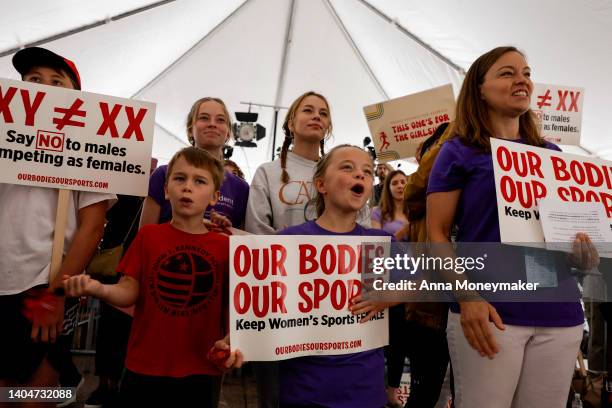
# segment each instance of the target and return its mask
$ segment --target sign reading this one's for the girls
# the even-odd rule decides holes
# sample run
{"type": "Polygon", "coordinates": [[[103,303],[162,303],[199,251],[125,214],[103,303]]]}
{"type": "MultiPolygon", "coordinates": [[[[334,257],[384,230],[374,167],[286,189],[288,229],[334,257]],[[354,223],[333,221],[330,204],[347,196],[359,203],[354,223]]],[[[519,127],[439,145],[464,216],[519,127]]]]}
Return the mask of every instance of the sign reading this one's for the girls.
{"type": "Polygon", "coordinates": [[[420,143],[430,137],[441,124],[452,121],[454,117],[455,103],[452,86],[448,84],[440,87],[375,104],[364,107],[364,111],[376,150],[377,158],[384,162],[411,157],[415,156],[416,151],[420,143]]]}
{"type": "Polygon", "coordinates": [[[108,192],[143,196],[147,194],[154,125],[155,105],[151,103],[43,85],[0,78],[0,182],[5,183],[98,192],[108,192]]]}
{"type": "Polygon", "coordinates": [[[537,206],[538,200],[547,197],[568,202],[594,202],[601,203],[610,222],[612,223],[612,162],[596,158],[580,156],[493,138],[491,142],[501,239],[502,242],[511,243],[544,242],[544,236],[540,221],[540,216],[537,206]]]}
{"type": "Polygon", "coordinates": [[[331,355],[353,353],[381,347],[388,343],[388,319],[386,311],[379,312],[370,322],[360,322],[364,315],[352,315],[349,310],[350,300],[361,292],[362,286],[361,277],[363,265],[370,265],[373,258],[385,255],[385,243],[390,242],[388,237],[336,236],[264,236],[249,235],[230,237],[230,333],[232,348],[239,348],[247,361],[272,361],[310,355],[331,355]]]}

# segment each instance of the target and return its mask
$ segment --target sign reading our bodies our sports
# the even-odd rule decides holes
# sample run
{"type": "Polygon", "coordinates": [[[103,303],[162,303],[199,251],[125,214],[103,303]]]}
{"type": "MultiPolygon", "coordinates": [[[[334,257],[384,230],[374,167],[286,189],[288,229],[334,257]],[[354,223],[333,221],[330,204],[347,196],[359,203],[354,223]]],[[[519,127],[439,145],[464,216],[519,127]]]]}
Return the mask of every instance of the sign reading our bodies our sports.
{"type": "Polygon", "coordinates": [[[353,353],[381,347],[388,343],[388,319],[386,311],[379,312],[371,321],[361,323],[362,315],[353,316],[349,310],[349,301],[361,291],[362,265],[370,265],[372,258],[383,256],[385,252],[383,244],[390,242],[389,237],[335,236],[264,236],[248,235],[230,237],[230,335],[233,348],[241,349],[247,361],[273,361],[309,355],[331,355],[353,353]]]}
{"type": "Polygon", "coordinates": [[[5,183],[98,192],[108,192],[143,196],[147,194],[154,123],[155,105],[151,103],[91,93],[0,78],[0,182],[5,183]]]}
{"type": "Polygon", "coordinates": [[[540,128],[541,135],[544,139],[557,144],[576,145],[580,144],[583,99],[584,99],[584,88],[579,88],[535,83],[532,94],[531,107],[535,114],[540,128]]]}
{"type": "Polygon", "coordinates": [[[364,107],[364,111],[376,150],[377,158],[384,162],[411,157],[415,156],[418,145],[428,138],[443,123],[449,122],[454,119],[455,101],[451,84],[364,107]]]}
{"type": "Polygon", "coordinates": [[[544,236],[537,207],[538,199],[547,198],[571,202],[594,202],[601,203],[608,219],[612,224],[612,162],[596,158],[575,155],[498,139],[491,139],[493,161],[501,238],[502,242],[510,243],[529,242],[544,242],[544,236]]]}

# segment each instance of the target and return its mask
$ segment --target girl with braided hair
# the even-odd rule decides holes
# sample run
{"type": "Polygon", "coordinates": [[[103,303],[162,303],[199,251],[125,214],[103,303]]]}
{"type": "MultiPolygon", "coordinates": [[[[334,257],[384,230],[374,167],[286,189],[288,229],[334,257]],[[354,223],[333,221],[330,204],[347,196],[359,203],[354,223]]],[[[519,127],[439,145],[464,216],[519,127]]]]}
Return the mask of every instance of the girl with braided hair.
{"type": "Polygon", "coordinates": [[[300,95],[291,105],[282,126],[285,136],[279,159],[263,164],[256,170],[252,183],[246,212],[245,229],[253,234],[272,234],[281,229],[303,223],[305,219],[305,207],[312,195],[312,177],[316,163],[324,151],[324,142],[333,129],[329,104],[324,96],[312,91],[300,95]]]}
{"type": "MultiPolygon", "coordinates": [[[[331,133],[332,127],[330,108],[325,96],[312,91],[300,95],[291,105],[283,123],[285,136],[279,159],[261,165],[256,171],[251,184],[245,219],[245,230],[251,233],[266,235],[274,234],[279,230],[306,222],[305,209],[313,194],[312,179],[317,162],[324,153],[323,147],[326,137],[331,133]]],[[[257,384],[258,408],[276,408],[278,404],[278,364],[274,362],[258,362],[253,365],[257,384]]]]}

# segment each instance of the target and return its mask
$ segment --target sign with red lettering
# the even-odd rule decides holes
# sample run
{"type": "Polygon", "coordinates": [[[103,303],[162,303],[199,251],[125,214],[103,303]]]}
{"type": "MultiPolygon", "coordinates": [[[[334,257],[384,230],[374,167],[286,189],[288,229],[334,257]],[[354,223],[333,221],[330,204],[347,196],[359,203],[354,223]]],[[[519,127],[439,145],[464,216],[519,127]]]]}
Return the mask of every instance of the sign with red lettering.
{"type": "Polygon", "coordinates": [[[375,104],[364,107],[364,111],[375,147],[378,159],[383,162],[407,158],[415,156],[418,146],[425,140],[433,134],[437,127],[444,123],[452,121],[454,117],[455,103],[452,86],[448,84],[440,87],[375,104]]]}
{"type": "Polygon", "coordinates": [[[540,215],[537,206],[540,199],[547,197],[568,202],[597,202],[603,206],[608,219],[612,224],[612,163],[598,158],[580,156],[493,138],[491,142],[499,218],[501,241],[507,243],[544,242],[544,236],[540,221],[540,215]]]}
{"type": "Polygon", "coordinates": [[[147,195],[154,125],[155,105],[151,103],[43,85],[0,78],[0,182],[4,183],[97,192],[104,192],[143,196],[147,195]]]}
{"type": "Polygon", "coordinates": [[[241,350],[247,361],[272,361],[310,355],[333,355],[359,352],[385,346],[388,342],[388,319],[386,310],[378,313],[370,322],[359,322],[365,315],[352,315],[349,309],[351,299],[362,292],[362,268],[375,257],[385,256],[385,247],[381,244],[390,242],[390,237],[336,236],[267,236],[248,235],[230,237],[230,332],[232,346],[241,350]]]}
{"type": "Polygon", "coordinates": [[[576,145],[580,144],[583,98],[584,100],[584,88],[579,88],[535,83],[531,99],[531,108],[536,116],[542,137],[546,140],[557,144],[576,145]]]}
{"type": "Polygon", "coordinates": [[[410,379],[411,375],[410,372],[403,372],[400,380],[400,384],[396,395],[398,399],[401,403],[403,407],[406,403],[410,394],[410,379]]]}

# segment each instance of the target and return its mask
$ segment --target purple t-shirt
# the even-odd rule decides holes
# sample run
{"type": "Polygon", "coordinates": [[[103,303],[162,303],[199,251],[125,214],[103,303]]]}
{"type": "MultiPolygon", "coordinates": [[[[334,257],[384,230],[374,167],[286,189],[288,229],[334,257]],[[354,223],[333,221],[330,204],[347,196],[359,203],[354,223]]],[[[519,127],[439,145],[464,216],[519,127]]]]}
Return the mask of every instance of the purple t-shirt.
{"type": "MultiPolygon", "coordinates": [[[[374,408],[383,407],[386,403],[386,398],[384,378],[384,357],[382,348],[368,351],[343,355],[298,357],[280,362],[280,405],[296,407],[330,407],[339,408],[370,407],[374,408]]],[[[278,232],[281,235],[336,235],[367,236],[383,236],[390,235],[381,230],[365,228],[359,225],[353,230],[347,233],[335,233],[322,228],[313,220],[300,225],[291,227],[278,232]]]]}
{"type": "Polygon", "coordinates": [[[399,220],[388,221],[382,222],[382,216],[380,207],[374,207],[371,214],[371,220],[379,222],[382,224],[382,230],[387,232],[392,235],[393,235],[398,231],[403,228],[406,224],[406,222],[399,220]]]}
{"type": "MultiPolygon", "coordinates": [[[[492,155],[470,146],[465,145],[459,138],[454,138],[443,144],[430,174],[427,193],[444,192],[462,189],[454,221],[457,226],[457,242],[501,242],[492,155]]],[[[576,302],[545,302],[537,303],[501,302],[493,304],[504,322],[513,325],[555,327],[568,327],[582,324],[584,317],[582,309],[578,301],[578,293],[575,281],[569,277],[559,281],[558,287],[554,289],[566,294],[576,292],[576,302]]],[[[497,266],[500,274],[511,273],[505,270],[514,267],[510,259],[507,264],[497,266]]],[[[547,141],[545,148],[560,151],[559,147],[547,141]]],[[[459,312],[458,304],[451,305],[452,312],[459,312]]],[[[514,260],[521,261],[524,269],[524,258],[520,257],[514,260]]],[[[521,139],[517,143],[526,143],[521,139]]],[[[520,277],[525,281],[525,276],[520,277]]]]}
{"type": "MultiPolygon", "coordinates": [[[[231,221],[233,227],[242,228],[244,221],[249,191],[248,183],[227,170],[224,175],[224,180],[221,186],[219,199],[213,208],[216,212],[228,217],[231,221]]],[[[169,201],[165,199],[164,186],[167,170],[167,165],[160,165],[150,177],[148,195],[152,198],[160,205],[161,209],[160,218],[158,223],[164,223],[170,221],[172,217],[171,205],[169,201]]],[[[205,212],[204,217],[209,218],[211,207],[208,207],[205,212]]]]}

